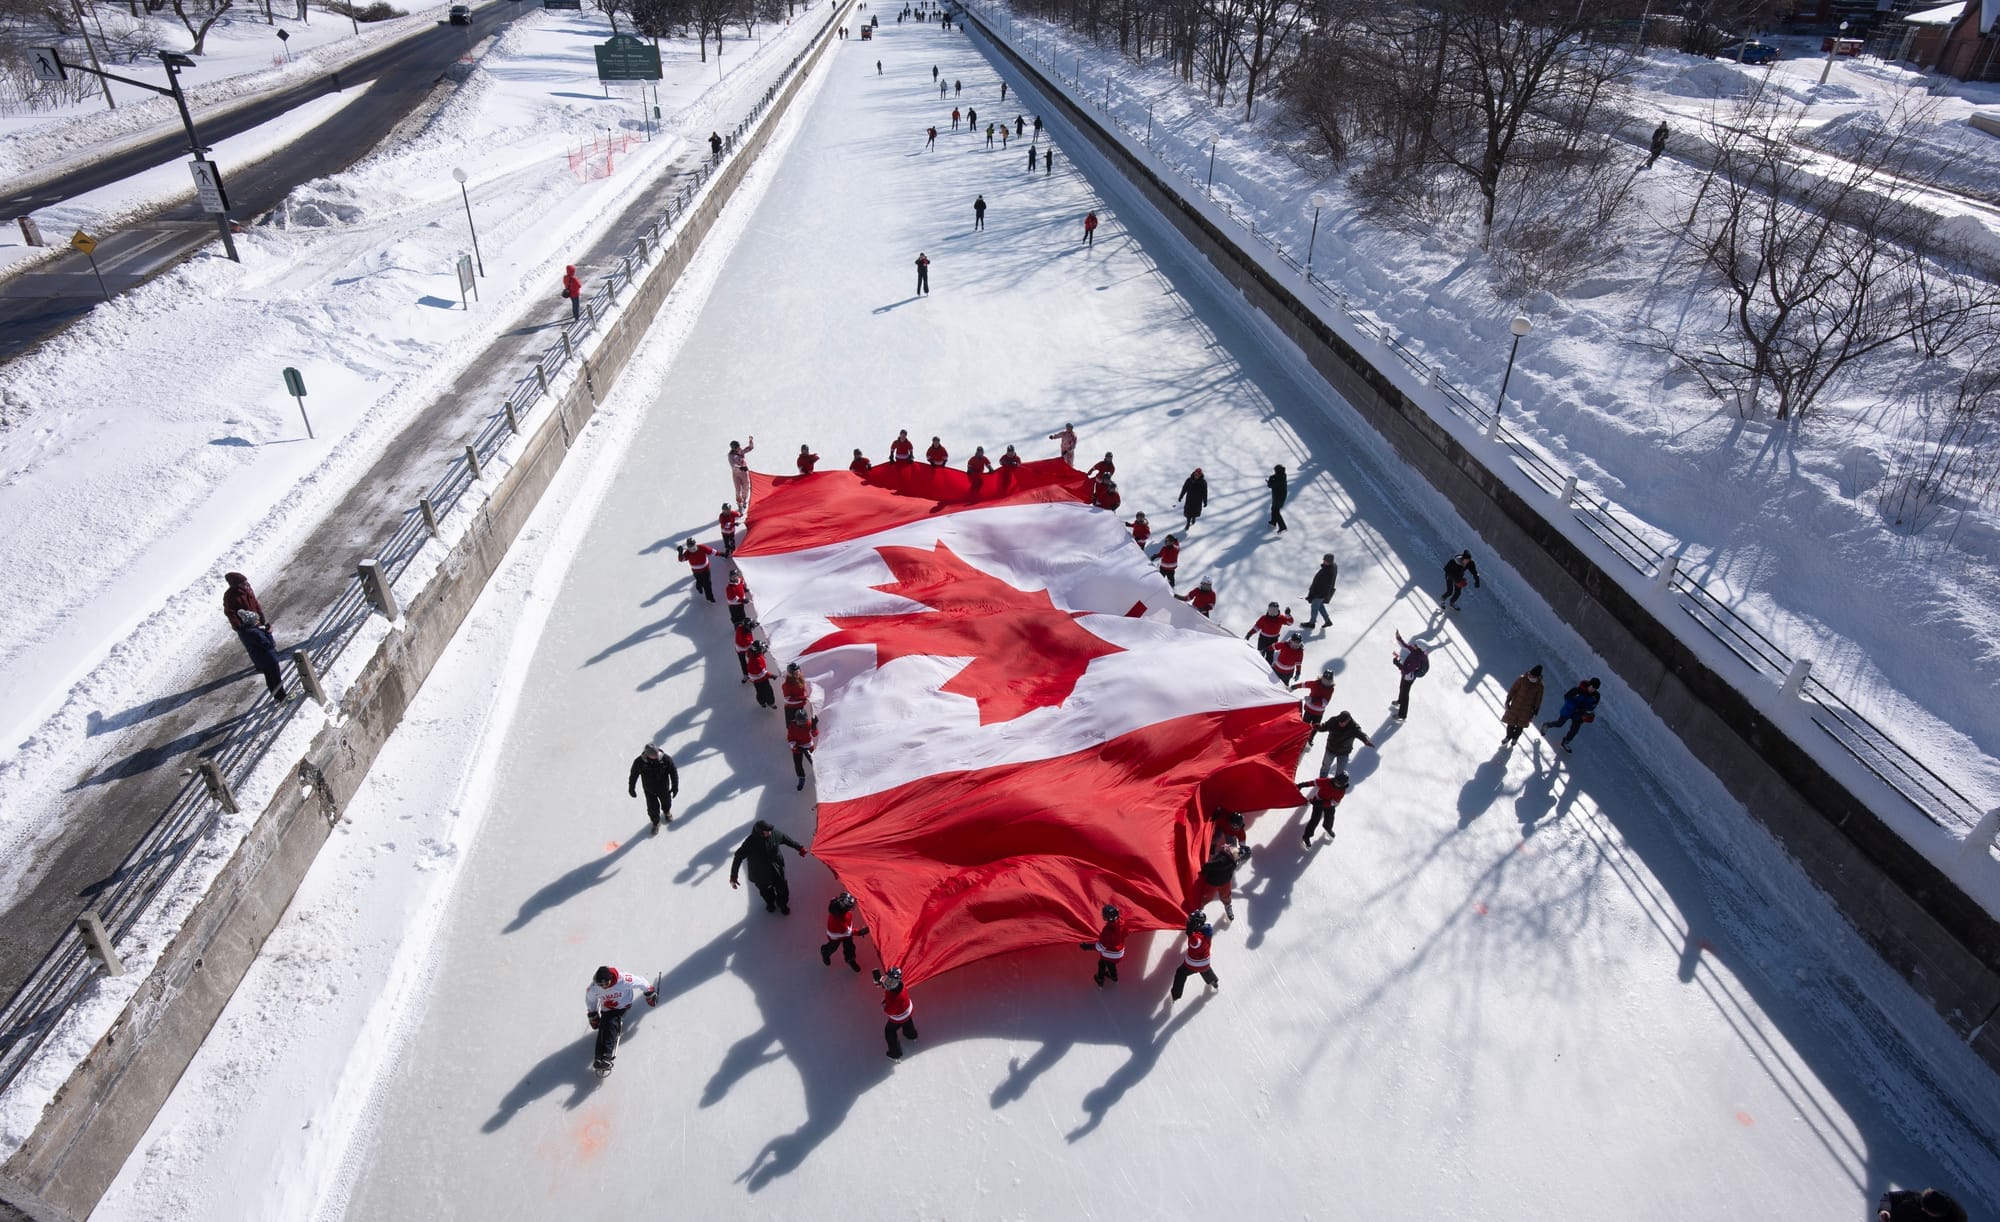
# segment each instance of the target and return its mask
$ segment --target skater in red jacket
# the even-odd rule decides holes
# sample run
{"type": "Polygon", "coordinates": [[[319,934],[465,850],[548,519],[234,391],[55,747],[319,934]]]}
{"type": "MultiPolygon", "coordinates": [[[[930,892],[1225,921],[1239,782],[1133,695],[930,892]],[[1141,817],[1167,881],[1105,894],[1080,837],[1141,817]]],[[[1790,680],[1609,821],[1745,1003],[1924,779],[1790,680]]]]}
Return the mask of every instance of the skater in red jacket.
{"type": "Polygon", "coordinates": [[[981,479],[985,475],[993,469],[992,460],[985,455],[984,448],[976,447],[974,455],[967,461],[966,470],[976,485],[981,479]]]}
{"type": "Polygon", "coordinates": [[[1274,601],[1267,605],[1267,610],[1245,634],[1245,640],[1256,637],[1256,647],[1261,656],[1270,661],[1275,647],[1285,628],[1293,624],[1294,620],[1287,607],[1282,613],[1278,603],[1274,601]]]}
{"type": "Polygon", "coordinates": [[[897,1034],[914,1042],[919,1036],[913,1020],[913,1002],[904,986],[900,967],[892,967],[885,973],[878,969],[872,973],[873,980],[884,990],[883,1011],[887,1019],[884,1030],[888,1056],[892,1059],[901,1059],[903,1052],[897,1034]]]}
{"type": "Polygon", "coordinates": [[[1108,980],[1114,983],[1118,981],[1117,962],[1124,957],[1127,929],[1120,910],[1113,904],[1105,904],[1100,911],[1104,923],[1095,941],[1080,943],[1080,949],[1096,952],[1099,956],[1094,982],[1100,988],[1108,980]]]}
{"type": "Polygon", "coordinates": [[[785,710],[786,733],[797,780],[796,788],[802,791],[805,785],[805,761],[810,759],[817,744],[817,719],[802,705],[795,707],[788,705],[785,710]]]}
{"type": "Polygon", "coordinates": [[[1301,706],[1301,716],[1306,723],[1317,728],[1324,717],[1336,686],[1334,677],[1337,664],[1330,661],[1323,665],[1319,675],[1311,681],[1292,684],[1292,690],[1305,689],[1306,693],[1301,706]]]}
{"type": "Polygon", "coordinates": [[[1327,840],[1334,838],[1334,815],[1337,807],[1346,794],[1349,786],[1349,779],[1345,773],[1336,773],[1331,776],[1321,776],[1298,785],[1302,792],[1309,800],[1311,813],[1304,829],[1302,839],[1305,847],[1312,847],[1314,833],[1323,820],[1327,840]]]}
{"type": "Polygon", "coordinates": [[[774,709],[778,706],[771,684],[771,671],[765,645],[760,641],[751,644],[747,658],[747,676],[754,688],[757,703],[761,708],[774,709]]]}
{"type": "Polygon", "coordinates": [[[750,681],[749,657],[751,649],[759,640],[757,634],[758,626],[754,621],[748,619],[734,626],[734,644],[742,677],[741,682],[746,683],[750,681]]]}
{"type": "Polygon", "coordinates": [[[691,537],[676,549],[677,557],[689,564],[693,580],[695,592],[705,597],[711,604],[715,601],[712,585],[711,561],[716,552],[706,544],[699,544],[691,537]]]}
{"type": "Polygon", "coordinates": [[[1099,223],[1097,215],[1094,211],[1089,211],[1084,219],[1083,223],[1084,237],[1084,245],[1094,245],[1094,235],[1099,223]]]}
{"type": "Polygon", "coordinates": [[[1110,477],[1115,475],[1115,465],[1112,452],[1106,452],[1103,458],[1086,470],[1086,473],[1094,478],[1101,476],[1110,477]]]}
{"type": "Polygon", "coordinates": [[[1157,561],[1159,571],[1171,589],[1175,587],[1180,548],[1180,544],[1176,535],[1170,534],[1164,538],[1162,546],[1153,558],[1157,561]]]}
{"type": "Polygon", "coordinates": [[[1145,513],[1137,512],[1134,520],[1126,524],[1131,531],[1134,540],[1144,551],[1150,538],[1151,531],[1150,524],[1145,513]]]}
{"type": "Polygon", "coordinates": [[[1197,588],[1185,596],[1178,596],[1205,617],[1209,617],[1217,603],[1217,598],[1211,578],[1203,578],[1197,588]]]}
{"type": "Polygon", "coordinates": [[[747,588],[747,584],[740,571],[732,569],[725,587],[724,596],[732,623],[740,623],[749,618],[750,593],[747,588]]]}
{"type": "Polygon", "coordinates": [[[580,301],[583,287],[574,265],[568,265],[562,278],[562,296],[570,300],[572,305],[572,318],[576,321],[580,316],[580,301]]]}
{"type": "Polygon", "coordinates": [[[999,461],[999,465],[1003,470],[1021,467],[1023,461],[1016,452],[1014,446],[1007,445],[999,461]]]}
{"type": "Polygon", "coordinates": [[[911,463],[914,458],[914,444],[910,441],[906,429],[899,431],[897,437],[890,445],[890,458],[893,463],[911,463]]]}
{"type": "Polygon", "coordinates": [[[826,926],[826,940],[820,951],[824,966],[830,966],[834,955],[838,950],[853,971],[859,973],[861,969],[856,957],[854,939],[870,933],[866,925],[857,925],[855,915],[857,904],[855,897],[843,890],[830,901],[826,926]]]}
{"type": "Polygon", "coordinates": [[[1305,646],[1303,630],[1293,628],[1275,645],[1270,656],[1273,670],[1279,679],[1289,686],[1295,682],[1302,668],[1305,646]]]}
{"type": "Polygon", "coordinates": [[[1099,474],[1092,492],[1091,503],[1095,507],[1115,511],[1122,502],[1122,496],[1118,491],[1115,483],[1109,475],[1099,474]]]}
{"type": "Polygon", "coordinates": [[[1219,979],[1210,965],[1213,928],[1201,909],[1189,912],[1186,925],[1187,941],[1183,954],[1183,963],[1177,967],[1170,993],[1170,1001],[1180,1001],[1187,978],[1199,974],[1210,990],[1219,989],[1219,979]]]}
{"type": "Polygon", "coordinates": [[[848,469],[856,475],[867,475],[872,468],[872,462],[864,456],[860,448],[854,448],[853,456],[848,469]]]}
{"type": "Polygon", "coordinates": [[[718,526],[722,536],[722,555],[727,556],[733,555],[736,539],[736,531],[742,515],[732,504],[724,502],[718,515],[718,526]]]}
{"type": "Polygon", "coordinates": [[[788,713],[795,709],[804,710],[809,706],[810,690],[799,663],[794,662],[787,665],[780,687],[784,708],[788,713]]]}
{"type": "Polygon", "coordinates": [[[797,468],[800,475],[809,475],[813,473],[819,457],[816,453],[812,453],[808,445],[802,444],[796,462],[797,468]]]}
{"type": "Polygon", "coordinates": [[[944,467],[948,461],[948,452],[941,442],[940,438],[934,435],[926,451],[926,457],[928,465],[934,468],[944,467]]]}

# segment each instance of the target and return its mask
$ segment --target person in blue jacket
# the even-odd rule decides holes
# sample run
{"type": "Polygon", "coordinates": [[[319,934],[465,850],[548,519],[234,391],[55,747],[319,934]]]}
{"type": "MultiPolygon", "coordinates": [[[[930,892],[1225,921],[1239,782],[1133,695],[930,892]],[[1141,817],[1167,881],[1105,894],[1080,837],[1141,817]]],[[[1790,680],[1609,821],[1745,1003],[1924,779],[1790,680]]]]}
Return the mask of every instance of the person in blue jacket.
{"type": "Polygon", "coordinates": [[[1593,677],[1581,681],[1566,692],[1556,719],[1542,723],[1545,729],[1552,729],[1570,722],[1570,729],[1560,742],[1565,753],[1571,750],[1570,744],[1585,723],[1594,720],[1595,710],[1600,702],[1600,680],[1593,677]]]}

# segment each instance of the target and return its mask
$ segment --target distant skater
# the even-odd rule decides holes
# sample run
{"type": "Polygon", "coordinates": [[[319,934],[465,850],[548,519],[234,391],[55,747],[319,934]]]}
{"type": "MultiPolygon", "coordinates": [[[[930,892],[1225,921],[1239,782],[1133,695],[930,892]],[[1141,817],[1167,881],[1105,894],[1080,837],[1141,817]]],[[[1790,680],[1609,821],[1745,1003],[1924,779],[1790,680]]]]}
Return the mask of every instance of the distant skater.
{"type": "Polygon", "coordinates": [[[917,274],[917,295],[927,295],[930,291],[928,271],[931,262],[924,253],[920,252],[915,263],[917,274]]]}
{"type": "Polygon", "coordinates": [[[1090,246],[1094,245],[1094,235],[1099,223],[1097,215],[1094,211],[1089,211],[1084,219],[1083,224],[1083,244],[1090,246]]]}

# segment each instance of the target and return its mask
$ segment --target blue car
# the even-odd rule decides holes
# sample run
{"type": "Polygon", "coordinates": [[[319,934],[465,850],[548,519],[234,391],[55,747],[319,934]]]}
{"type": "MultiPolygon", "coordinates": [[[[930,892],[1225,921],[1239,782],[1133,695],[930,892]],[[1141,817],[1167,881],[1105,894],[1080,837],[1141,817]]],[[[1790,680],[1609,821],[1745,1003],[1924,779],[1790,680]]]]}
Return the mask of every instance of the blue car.
{"type": "Polygon", "coordinates": [[[1752,65],[1763,65],[1776,62],[1779,57],[1779,50],[1773,45],[1753,41],[1736,44],[1726,48],[1719,53],[1717,57],[1752,65]]]}

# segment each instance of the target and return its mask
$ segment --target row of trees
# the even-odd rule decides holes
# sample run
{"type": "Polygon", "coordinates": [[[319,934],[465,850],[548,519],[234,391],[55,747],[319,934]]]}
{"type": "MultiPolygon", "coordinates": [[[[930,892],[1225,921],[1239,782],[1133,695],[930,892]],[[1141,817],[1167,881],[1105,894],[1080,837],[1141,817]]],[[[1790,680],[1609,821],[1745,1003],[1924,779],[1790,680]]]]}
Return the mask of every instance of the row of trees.
{"type": "Polygon", "coordinates": [[[593,6],[610,18],[614,32],[619,30],[621,17],[629,22],[636,32],[657,42],[664,38],[691,37],[698,41],[701,60],[705,62],[711,38],[719,56],[724,32],[731,25],[741,25],[746,38],[754,35],[756,24],[790,19],[798,5],[798,0],[592,0],[593,6]]]}

